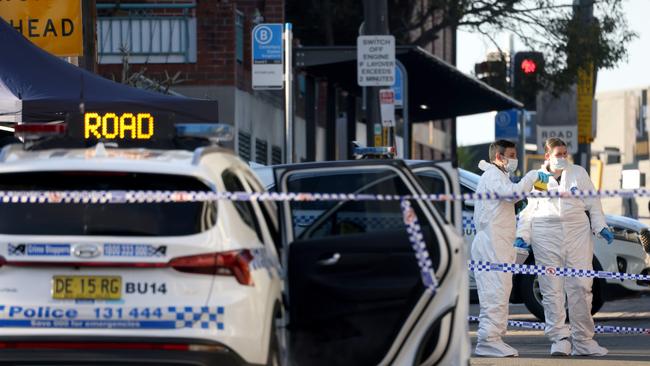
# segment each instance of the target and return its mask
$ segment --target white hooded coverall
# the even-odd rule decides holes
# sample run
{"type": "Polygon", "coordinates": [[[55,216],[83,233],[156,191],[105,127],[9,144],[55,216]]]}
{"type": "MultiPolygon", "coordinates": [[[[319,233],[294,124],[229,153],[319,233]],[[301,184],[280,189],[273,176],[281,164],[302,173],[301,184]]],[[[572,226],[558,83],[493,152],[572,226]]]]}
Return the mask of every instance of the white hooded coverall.
{"type": "MultiPolygon", "coordinates": [[[[501,337],[505,335],[507,327],[509,299],[512,286],[512,274],[496,272],[475,272],[475,278],[480,304],[480,309],[478,335],[477,354],[493,356],[506,356],[517,355],[516,351],[502,342],[501,337]]],[[[514,201],[506,200],[477,200],[475,204],[474,219],[477,232],[472,244],[471,255],[473,260],[497,263],[514,263],[516,256],[516,250],[513,245],[515,239],[516,225],[514,201]]],[[[480,161],[479,168],[484,171],[479,180],[476,193],[495,193],[503,196],[530,191],[538,175],[538,171],[532,171],[523,177],[519,183],[511,183],[509,175],[494,165],[485,161],[480,161]]]]}
{"type": "MultiPolygon", "coordinates": [[[[517,235],[532,246],[537,265],[583,269],[592,269],[593,247],[592,233],[598,233],[607,226],[599,198],[537,198],[529,200],[528,206],[520,213],[517,235]]],[[[546,325],[545,334],[554,343],[572,335],[574,350],[581,354],[590,354],[593,347],[594,323],[591,315],[592,293],[592,278],[538,276],[542,295],[546,325]],[[565,292],[567,297],[571,330],[566,323],[565,292]]],[[[549,179],[548,192],[568,192],[574,190],[595,190],[593,184],[587,172],[581,166],[570,164],[562,173],[558,182],[552,175],[549,179]]]]}

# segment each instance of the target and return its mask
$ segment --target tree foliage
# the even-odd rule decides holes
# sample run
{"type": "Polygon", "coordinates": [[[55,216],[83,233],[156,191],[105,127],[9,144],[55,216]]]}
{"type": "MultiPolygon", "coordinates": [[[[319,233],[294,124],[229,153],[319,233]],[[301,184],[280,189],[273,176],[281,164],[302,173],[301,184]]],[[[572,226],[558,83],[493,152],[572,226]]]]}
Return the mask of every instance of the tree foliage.
{"type": "MultiPolygon", "coordinates": [[[[636,35],[629,28],[623,12],[623,0],[581,0],[584,7],[578,8],[573,5],[574,0],[388,0],[390,33],[396,36],[398,43],[419,45],[425,47],[435,40],[441,30],[447,28],[458,29],[481,34],[494,41],[495,35],[502,32],[510,32],[517,36],[529,49],[544,52],[546,61],[545,78],[557,88],[564,89],[575,82],[578,68],[591,63],[597,69],[612,68],[627,58],[627,45],[636,35]],[[593,5],[593,18],[587,19],[582,16],[587,13],[586,3],[593,5]]],[[[332,0],[293,0],[287,2],[287,17],[296,24],[295,31],[304,44],[354,44],[363,16],[362,1],[332,0]]]]}

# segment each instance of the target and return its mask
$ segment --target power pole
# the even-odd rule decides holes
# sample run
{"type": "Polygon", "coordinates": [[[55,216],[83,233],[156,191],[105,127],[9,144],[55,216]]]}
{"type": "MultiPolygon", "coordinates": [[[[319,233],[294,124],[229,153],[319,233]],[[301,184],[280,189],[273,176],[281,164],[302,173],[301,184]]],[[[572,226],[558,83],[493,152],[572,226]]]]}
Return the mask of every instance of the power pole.
{"type": "MultiPolygon", "coordinates": [[[[588,136],[580,135],[580,121],[578,121],[579,140],[578,147],[578,152],[575,161],[585,168],[588,174],[590,171],[591,149],[591,141],[592,137],[591,130],[591,122],[589,126],[588,136]]],[[[594,0],[574,0],[574,15],[575,19],[586,27],[590,26],[593,21],[593,8],[594,0]]],[[[596,72],[591,59],[587,60],[582,60],[578,66],[579,69],[585,70],[587,74],[592,75],[591,95],[587,96],[593,100],[593,93],[595,90],[595,76],[596,72]]],[[[578,89],[577,93],[580,94],[580,86],[581,80],[578,80],[578,89]]],[[[582,45],[583,40],[578,39],[574,41],[582,45]]],[[[583,76],[579,71],[578,77],[579,79],[583,76]]],[[[589,113],[593,121],[592,111],[589,111],[589,113]]],[[[576,109],[580,109],[579,103],[576,109]]]]}
{"type": "MultiPolygon", "coordinates": [[[[387,35],[389,30],[388,27],[388,21],[387,0],[363,0],[364,12],[364,35],[387,35]]],[[[379,97],[379,93],[380,87],[366,87],[366,118],[367,146],[375,146],[374,142],[375,138],[374,129],[375,131],[375,124],[381,125],[381,119],[379,97]]]]}
{"type": "Polygon", "coordinates": [[[91,72],[96,73],[96,0],[82,0],[82,14],[83,36],[83,55],[80,60],[79,66],[91,72]]]}

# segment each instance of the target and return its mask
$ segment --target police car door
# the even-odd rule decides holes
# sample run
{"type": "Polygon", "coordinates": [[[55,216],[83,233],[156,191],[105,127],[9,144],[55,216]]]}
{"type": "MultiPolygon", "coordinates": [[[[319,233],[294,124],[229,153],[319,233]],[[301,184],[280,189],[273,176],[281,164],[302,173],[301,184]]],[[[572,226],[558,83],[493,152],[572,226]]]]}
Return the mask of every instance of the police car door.
{"type": "MultiPolygon", "coordinates": [[[[459,245],[454,228],[447,225],[429,202],[411,201],[421,225],[427,249],[440,286],[434,294],[424,288],[417,262],[406,232],[399,201],[334,201],[304,202],[284,202],[281,206],[281,216],[288,269],[286,289],[288,293],[290,352],[293,365],[334,365],[453,364],[466,363],[468,352],[466,325],[467,304],[459,305],[459,294],[468,292],[461,279],[467,271],[460,265],[459,245]],[[466,310],[461,315],[457,311],[458,306],[466,310]]],[[[281,168],[276,171],[276,186],[280,192],[355,193],[406,195],[424,192],[417,179],[401,161],[365,161],[314,163],[281,168]]]]}

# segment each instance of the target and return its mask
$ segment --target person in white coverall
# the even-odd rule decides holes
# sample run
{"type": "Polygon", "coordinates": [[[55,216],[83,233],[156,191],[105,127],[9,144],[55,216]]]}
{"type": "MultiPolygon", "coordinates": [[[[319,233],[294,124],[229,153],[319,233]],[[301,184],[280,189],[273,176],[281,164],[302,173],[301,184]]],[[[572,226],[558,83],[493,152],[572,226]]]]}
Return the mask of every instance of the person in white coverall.
{"type": "MultiPolygon", "coordinates": [[[[479,356],[496,357],[518,356],[518,351],[502,341],[507,328],[509,299],[512,286],[512,274],[496,272],[475,272],[475,278],[480,304],[478,339],[475,354],[479,356]]],[[[513,245],[516,229],[514,200],[477,200],[475,204],[474,219],[477,231],[471,249],[472,260],[496,263],[515,263],[516,251],[513,245]]],[[[490,162],[480,161],[479,168],[484,171],[479,180],[476,193],[494,193],[504,196],[530,191],[536,181],[548,182],[548,175],[537,171],[532,171],[527,174],[517,183],[512,183],[509,178],[509,174],[515,171],[518,165],[515,144],[508,141],[500,140],[491,144],[489,150],[490,162]]]]}
{"type": "MultiPolygon", "coordinates": [[[[517,243],[520,247],[523,242],[531,244],[537,265],[592,270],[593,247],[592,234],[599,234],[611,244],[613,237],[607,226],[599,198],[530,198],[528,205],[520,214],[517,233],[517,243]]],[[[542,295],[546,325],[545,333],[552,342],[551,354],[557,356],[577,355],[600,356],[606,355],[608,351],[593,340],[594,332],[594,322],[591,315],[592,297],[592,278],[538,276],[542,295]],[[566,324],[565,295],[568,302],[570,327],[566,324]]],[[[552,174],[546,187],[536,187],[535,191],[566,192],[594,190],[594,186],[586,170],[580,166],[571,164],[567,160],[567,146],[561,139],[553,138],[545,142],[545,157],[547,161],[539,171],[552,174]]]]}

